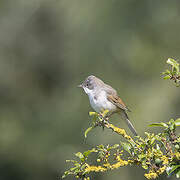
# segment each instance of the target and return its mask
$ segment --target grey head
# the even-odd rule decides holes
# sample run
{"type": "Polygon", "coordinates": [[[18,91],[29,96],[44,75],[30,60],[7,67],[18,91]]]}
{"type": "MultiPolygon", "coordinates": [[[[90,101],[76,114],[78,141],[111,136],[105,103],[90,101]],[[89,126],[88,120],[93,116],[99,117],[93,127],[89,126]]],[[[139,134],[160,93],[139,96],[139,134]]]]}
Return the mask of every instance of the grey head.
{"type": "Polygon", "coordinates": [[[87,90],[98,90],[102,89],[106,91],[107,93],[112,94],[117,94],[116,90],[115,90],[110,86],[106,84],[100,79],[93,75],[89,75],[91,76],[88,76],[82,84],[77,87],[79,87],[83,88],[87,94],[87,90]]]}
{"type": "Polygon", "coordinates": [[[104,83],[104,82],[98,78],[93,75],[91,75],[87,77],[83,83],[78,86],[78,87],[87,88],[90,90],[93,90],[95,88],[100,87],[105,84],[104,83]]]}

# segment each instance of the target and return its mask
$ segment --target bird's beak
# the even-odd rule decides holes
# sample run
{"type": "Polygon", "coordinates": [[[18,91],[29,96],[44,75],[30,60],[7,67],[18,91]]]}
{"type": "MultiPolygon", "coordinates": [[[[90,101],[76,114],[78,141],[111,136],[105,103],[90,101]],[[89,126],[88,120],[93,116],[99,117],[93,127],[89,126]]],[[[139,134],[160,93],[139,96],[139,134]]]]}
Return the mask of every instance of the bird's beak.
{"type": "Polygon", "coordinates": [[[82,88],[84,86],[81,84],[76,87],[82,88]]]}

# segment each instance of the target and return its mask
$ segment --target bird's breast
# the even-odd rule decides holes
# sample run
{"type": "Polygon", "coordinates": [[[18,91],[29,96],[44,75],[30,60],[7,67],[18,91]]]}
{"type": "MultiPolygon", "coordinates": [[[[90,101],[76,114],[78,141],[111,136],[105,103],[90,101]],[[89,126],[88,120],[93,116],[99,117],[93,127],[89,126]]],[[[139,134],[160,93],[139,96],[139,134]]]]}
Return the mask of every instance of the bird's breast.
{"type": "Polygon", "coordinates": [[[112,111],[116,110],[116,106],[114,105],[107,99],[107,95],[105,91],[101,91],[98,93],[90,94],[89,97],[90,103],[92,107],[96,112],[100,112],[107,109],[110,111],[112,111]]]}

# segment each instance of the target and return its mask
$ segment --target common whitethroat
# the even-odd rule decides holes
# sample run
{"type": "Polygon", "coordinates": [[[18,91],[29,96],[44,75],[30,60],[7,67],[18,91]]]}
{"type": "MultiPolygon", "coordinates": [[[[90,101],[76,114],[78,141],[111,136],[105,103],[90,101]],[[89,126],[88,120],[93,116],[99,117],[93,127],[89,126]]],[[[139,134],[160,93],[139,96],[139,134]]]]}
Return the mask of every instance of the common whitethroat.
{"type": "Polygon", "coordinates": [[[87,77],[83,83],[78,86],[79,87],[83,88],[86,94],[88,95],[90,103],[92,107],[95,111],[99,113],[104,111],[105,110],[109,110],[109,116],[115,113],[121,114],[123,118],[126,122],[129,128],[132,132],[133,134],[137,136],[137,133],[134,127],[130,121],[127,114],[127,111],[131,111],[128,108],[118,95],[115,89],[114,89],[110,86],[106,84],[100,79],[92,75],[91,75],[87,77]]]}

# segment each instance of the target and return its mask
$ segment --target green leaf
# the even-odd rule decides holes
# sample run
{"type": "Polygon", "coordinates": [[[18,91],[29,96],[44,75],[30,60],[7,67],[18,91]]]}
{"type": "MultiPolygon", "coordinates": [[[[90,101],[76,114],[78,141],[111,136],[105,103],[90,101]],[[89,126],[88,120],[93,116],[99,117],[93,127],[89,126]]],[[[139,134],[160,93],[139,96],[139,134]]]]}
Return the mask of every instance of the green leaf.
{"type": "Polygon", "coordinates": [[[165,80],[172,78],[168,75],[167,75],[162,78],[165,80]]]}
{"type": "Polygon", "coordinates": [[[81,166],[81,171],[83,169],[88,165],[86,163],[81,166]]]}
{"type": "Polygon", "coordinates": [[[104,145],[102,144],[100,145],[99,145],[96,147],[102,150],[104,149],[104,145]]]}
{"type": "Polygon", "coordinates": [[[177,63],[174,59],[170,58],[168,58],[167,63],[173,66],[177,63]]]}
{"type": "Polygon", "coordinates": [[[97,114],[97,112],[89,112],[89,116],[96,116],[97,114]]]}
{"type": "Polygon", "coordinates": [[[112,147],[112,149],[115,149],[119,147],[119,144],[114,144],[112,147]]]}
{"type": "Polygon", "coordinates": [[[167,169],[170,169],[168,170],[166,169],[167,174],[170,175],[172,174],[170,173],[173,173],[176,169],[180,167],[180,165],[173,165],[167,169]]]}
{"type": "Polygon", "coordinates": [[[172,166],[168,166],[166,169],[166,172],[169,177],[170,175],[170,171],[172,170],[172,166]]]}
{"type": "Polygon", "coordinates": [[[156,149],[159,150],[160,150],[159,144],[156,144],[156,149]]]}
{"type": "Polygon", "coordinates": [[[93,149],[86,151],[83,153],[84,157],[86,157],[86,159],[89,155],[90,154],[93,152],[97,152],[97,151],[94,147],[93,149]]]}
{"type": "Polygon", "coordinates": [[[166,123],[160,122],[162,123],[153,123],[148,126],[153,127],[155,126],[158,127],[163,127],[168,128],[168,125],[166,123]]]}
{"type": "Polygon", "coordinates": [[[146,156],[145,154],[139,154],[138,157],[140,160],[141,161],[145,160],[146,156]]]}
{"type": "Polygon", "coordinates": [[[177,72],[179,73],[179,63],[177,63],[174,59],[170,58],[168,58],[167,63],[171,65],[172,66],[172,70],[174,70],[175,67],[176,71],[177,72]]]}
{"type": "Polygon", "coordinates": [[[63,178],[64,178],[68,175],[72,173],[69,171],[65,171],[62,177],[63,178]]]}
{"type": "Polygon", "coordinates": [[[170,174],[176,170],[176,169],[180,167],[180,165],[173,165],[172,168],[169,173],[170,174]]]}
{"type": "Polygon", "coordinates": [[[175,123],[174,119],[171,119],[168,124],[169,124],[169,128],[171,131],[175,130],[175,123]]]}
{"type": "Polygon", "coordinates": [[[176,178],[180,178],[180,169],[176,174],[176,178]]]}
{"type": "Polygon", "coordinates": [[[83,160],[85,159],[83,154],[81,152],[77,152],[76,154],[75,152],[75,157],[76,155],[79,159],[80,158],[81,161],[85,161],[83,160]]]}
{"type": "Polygon", "coordinates": [[[166,72],[162,72],[162,75],[167,75],[171,74],[169,70],[164,71],[166,72]]]}
{"type": "Polygon", "coordinates": [[[173,124],[174,123],[174,119],[170,119],[169,124],[173,124]]]}
{"type": "Polygon", "coordinates": [[[99,151],[98,156],[98,158],[103,159],[104,158],[104,154],[103,151],[99,151]]]}
{"type": "Polygon", "coordinates": [[[124,142],[120,142],[125,151],[126,151],[130,154],[131,154],[131,150],[130,152],[131,148],[131,145],[128,143],[124,142]]]}
{"type": "Polygon", "coordinates": [[[73,160],[66,160],[66,162],[79,163],[77,161],[73,160]]]}
{"type": "Polygon", "coordinates": [[[151,146],[155,141],[156,139],[157,138],[153,137],[150,142],[151,146]]]}
{"type": "Polygon", "coordinates": [[[86,130],[84,134],[85,138],[87,138],[87,134],[95,127],[90,127],[87,129],[86,130]]]}
{"type": "Polygon", "coordinates": [[[160,165],[158,164],[162,163],[162,160],[158,158],[156,159],[155,160],[155,164],[160,165]]]}
{"type": "Polygon", "coordinates": [[[79,169],[79,166],[75,166],[77,167],[70,168],[70,170],[71,172],[76,170],[79,169]]]}
{"type": "Polygon", "coordinates": [[[115,144],[112,146],[107,148],[107,151],[110,151],[111,149],[115,149],[119,147],[119,144],[115,144]]]}
{"type": "Polygon", "coordinates": [[[175,126],[176,128],[175,123],[174,123],[170,125],[169,128],[171,131],[175,130],[175,126]]]}
{"type": "Polygon", "coordinates": [[[180,137],[178,137],[176,141],[178,143],[180,143],[180,137]]]}
{"type": "Polygon", "coordinates": [[[179,118],[175,120],[175,124],[176,126],[180,126],[180,118],[179,118]]]}
{"type": "Polygon", "coordinates": [[[178,151],[180,148],[180,146],[177,144],[175,144],[175,147],[178,151]]]}

